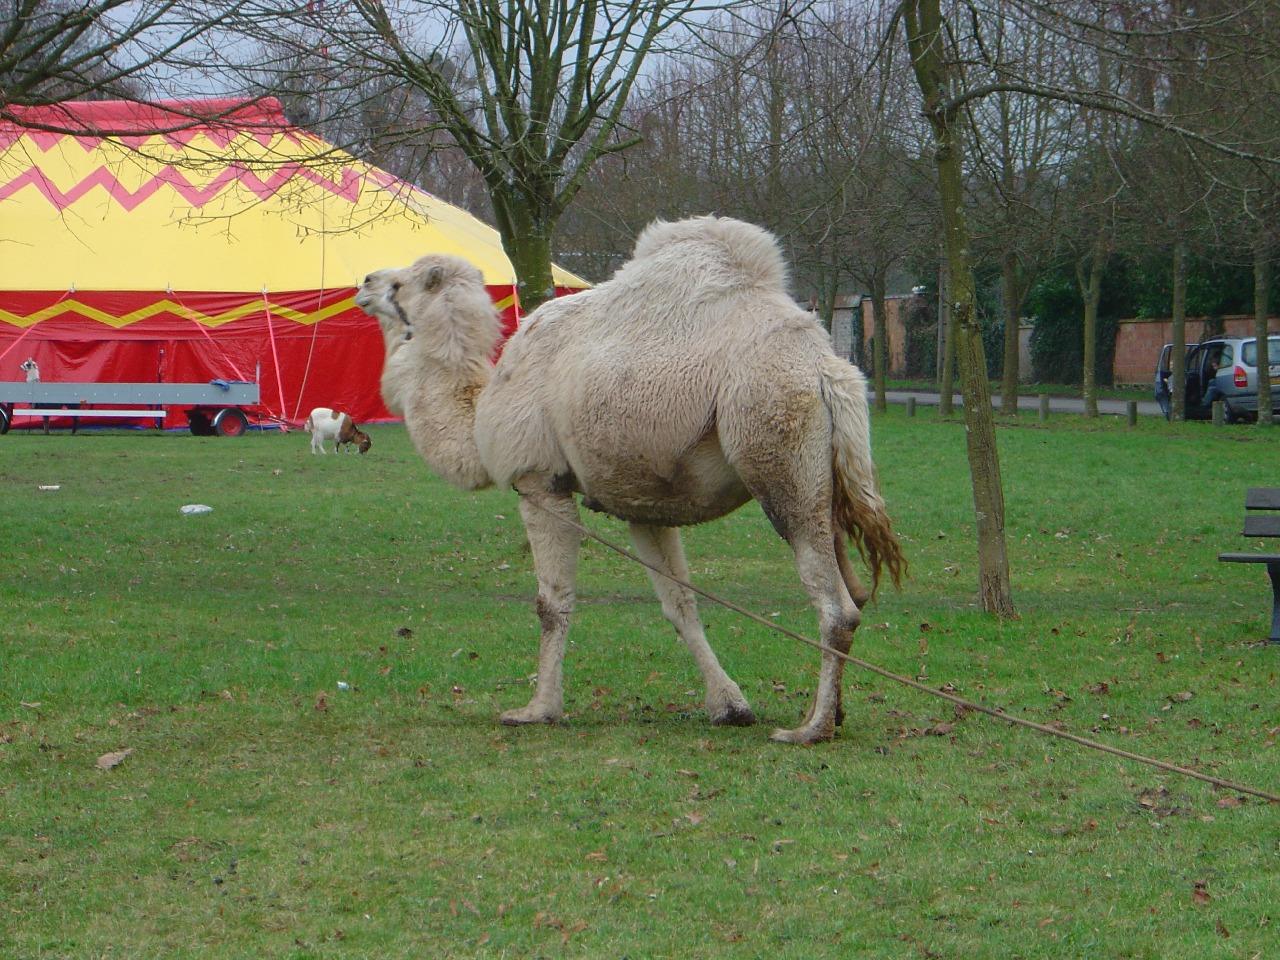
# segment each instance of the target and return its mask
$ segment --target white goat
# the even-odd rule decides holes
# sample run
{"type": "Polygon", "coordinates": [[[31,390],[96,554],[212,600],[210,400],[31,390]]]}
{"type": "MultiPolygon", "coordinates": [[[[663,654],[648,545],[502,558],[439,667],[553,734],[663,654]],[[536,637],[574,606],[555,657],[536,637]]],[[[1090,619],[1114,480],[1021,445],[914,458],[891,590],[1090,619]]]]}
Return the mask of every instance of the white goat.
{"type": "Polygon", "coordinates": [[[304,428],[311,436],[311,453],[327,454],[325,447],[328,441],[333,441],[335,454],[342,445],[345,452],[350,452],[350,444],[356,444],[359,454],[367,453],[371,446],[370,436],[358,429],[350,415],[328,408],[320,407],[312,410],[306,421],[304,428]]]}

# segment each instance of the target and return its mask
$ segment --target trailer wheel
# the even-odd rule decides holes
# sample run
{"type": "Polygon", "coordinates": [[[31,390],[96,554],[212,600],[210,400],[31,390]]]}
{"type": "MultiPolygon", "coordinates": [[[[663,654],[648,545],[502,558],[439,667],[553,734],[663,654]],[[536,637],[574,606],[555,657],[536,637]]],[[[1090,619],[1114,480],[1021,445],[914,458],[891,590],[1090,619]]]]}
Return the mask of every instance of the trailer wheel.
{"type": "Polygon", "coordinates": [[[222,410],[214,417],[213,424],[214,430],[219,436],[228,437],[238,437],[246,432],[248,425],[247,417],[242,411],[236,408],[227,408],[222,410]]]}
{"type": "Polygon", "coordinates": [[[187,415],[189,427],[191,434],[195,436],[210,436],[214,434],[214,430],[210,417],[206,412],[198,410],[190,410],[187,415]]]}
{"type": "Polygon", "coordinates": [[[1,406],[0,407],[0,436],[9,432],[11,422],[9,413],[7,409],[1,406]]]}

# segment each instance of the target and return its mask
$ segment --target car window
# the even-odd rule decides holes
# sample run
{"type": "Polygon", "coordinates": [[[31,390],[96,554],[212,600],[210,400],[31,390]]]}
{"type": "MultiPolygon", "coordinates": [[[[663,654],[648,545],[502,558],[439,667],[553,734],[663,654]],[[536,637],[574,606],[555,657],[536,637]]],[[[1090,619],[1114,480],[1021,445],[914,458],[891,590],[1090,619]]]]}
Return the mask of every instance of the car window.
{"type": "MultiPolygon", "coordinates": [[[[1248,341],[1241,346],[1242,362],[1249,366],[1257,366],[1257,348],[1256,341],[1248,341]]],[[[1280,361],[1280,337],[1268,337],[1268,362],[1273,365],[1280,361]]]]}

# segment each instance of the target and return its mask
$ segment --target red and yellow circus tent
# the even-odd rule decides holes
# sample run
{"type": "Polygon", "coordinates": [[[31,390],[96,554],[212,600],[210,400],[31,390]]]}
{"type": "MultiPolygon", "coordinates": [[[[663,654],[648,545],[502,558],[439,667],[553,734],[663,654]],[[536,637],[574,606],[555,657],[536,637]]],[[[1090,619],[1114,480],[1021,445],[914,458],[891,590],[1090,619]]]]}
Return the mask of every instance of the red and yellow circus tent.
{"type": "MultiPolygon", "coordinates": [[[[33,356],[45,381],[134,382],[204,382],[212,379],[259,380],[264,415],[297,426],[316,405],[346,410],[358,423],[391,419],[378,394],[384,348],[376,324],[352,302],[359,280],[376,268],[406,265],[425,253],[456,253],[479,267],[510,331],[516,323],[515,276],[496,232],[475,217],[341,151],[287,121],[278,102],[266,101],[74,102],[17,111],[18,123],[0,121],[0,380],[24,380],[18,364],[33,356]]],[[[588,285],[563,271],[556,280],[563,291],[588,285]]]]}

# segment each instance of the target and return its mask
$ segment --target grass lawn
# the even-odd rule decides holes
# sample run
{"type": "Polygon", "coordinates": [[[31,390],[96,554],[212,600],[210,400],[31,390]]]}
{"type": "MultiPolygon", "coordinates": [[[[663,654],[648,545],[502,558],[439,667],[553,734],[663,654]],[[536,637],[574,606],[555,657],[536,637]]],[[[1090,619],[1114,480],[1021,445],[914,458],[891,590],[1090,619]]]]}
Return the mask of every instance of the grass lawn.
{"type": "MultiPolygon", "coordinates": [[[[661,616],[642,572],[596,544],[585,545],[566,678],[568,719],[557,727],[501,728],[496,712],[526,702],[536,661],[535,584],[513,494],[454,492],[426,472],[400,427],[375,427],[369,456],[310,456],[305,434],[256,433],[237,440],[115,431],[0,436],[0,495],[4,496],[0,606],[0,959],[23,958],[797,958],[1270,958],[1280,953],[1280,807],[1013,727],[850,668],[844,726],[833,743],[801,749],[768,742],[768,729],[798,721],[818,672],[816,652],[704,602],[709,638],[761,718],[753,729],[708,726],[695,667],[661,616]],[[190,502],[214,507],[202,517],[178,512],[190,502]]],[[[855,639],[855,655],[1020,716],[1274,792],[1280,787],[1280,645],[1266,646],[1271,594],[1261,569],[1215,562],[1218,551],[1249,548],[1239,533],[1245,486],[1280,484],[1280,432],[1067,418],[999,424],[1014,593],[1021,619],[1001,625],[975,610],[975,544],[962,423],[894,410],[873,421],[882,485],[912,566],[904,591],[883,590],[855,639]]],[[[684,538],[698,583],[807,636],[816,631],[788,553],[754,505],[684,538]]],[[[624,540],[621,524],[588,514],[592,529],[624,540]]]]}

